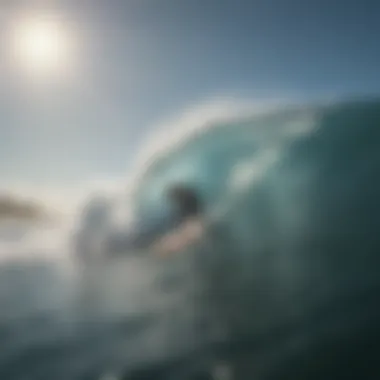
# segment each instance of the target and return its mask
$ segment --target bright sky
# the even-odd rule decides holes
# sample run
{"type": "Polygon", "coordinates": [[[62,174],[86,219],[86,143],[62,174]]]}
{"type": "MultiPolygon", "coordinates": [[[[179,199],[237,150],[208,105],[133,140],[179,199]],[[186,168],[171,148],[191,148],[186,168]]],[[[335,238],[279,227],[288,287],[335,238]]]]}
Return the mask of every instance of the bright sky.
{"type": "Polygon", "coordinates": [[[87,178],[121,176],[126,172],[130,160],[141,142],[155,125],[191,106],[217,96],[252,98],[286,96],[310,99],[334,95],[374,94],[380,92],[379,70],[380,64],[380,51],[378,42],[380,5],[379,1],[323,0],[314,1],[294,0],[154,0],[55,0],[21,1],[0,1],[0,173],[2,181],[40,183],[76,182],[87,178]]]}

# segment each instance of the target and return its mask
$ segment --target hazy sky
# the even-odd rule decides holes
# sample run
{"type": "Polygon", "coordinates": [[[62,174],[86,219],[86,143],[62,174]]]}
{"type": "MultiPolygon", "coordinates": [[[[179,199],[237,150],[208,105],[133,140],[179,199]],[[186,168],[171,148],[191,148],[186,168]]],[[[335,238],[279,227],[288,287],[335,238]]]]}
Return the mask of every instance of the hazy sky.
{"type": "Polygon", "coordinates": [[[380,2],[367,0],[358,1],[344,0],[230,0],[66,0],[32,1],[0,0],[0,169],[1,183],[22,181],[48,183],[79,181],[87,178],[120,176],[126,172],[130,160],[139,145],[156,123],[180,113],[183,109],[217,96],[235,96],[239,98],[251,98],[287,96],[308,99],[334,95],[371,94],[380,92],[380,2]],[[21,14],[30,19],[44,13],[51,18],[58,18],[62,34],[66,36],[71,66],[66,70],[62,67],[52,74],[28,72],[28,63],[11,56],[12,38],[10,26],[21,14]]]}

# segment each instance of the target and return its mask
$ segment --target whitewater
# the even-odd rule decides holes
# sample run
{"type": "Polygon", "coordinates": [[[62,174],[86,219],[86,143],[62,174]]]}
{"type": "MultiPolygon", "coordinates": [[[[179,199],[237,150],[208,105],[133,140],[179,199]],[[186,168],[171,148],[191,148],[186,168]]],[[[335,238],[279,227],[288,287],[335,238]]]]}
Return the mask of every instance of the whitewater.
{"type": "Polygon", "coordinates": [[[375,369],[380,312],[378,304],[380,236],[378,232],[380,209],[380,102],[376,98],[300,105],[245,106],[231,110],[226,106],[211,117],[186,115],[186,123],[180,121],[160,130],[161,138],[155,136],[138,157],[130,181],[115,195],[106,192],[93,197],[60,225],[6,224],[0,225],[0,379],[12,380],[193,379],[256,379],[260,380],[364,378],[375,369]],[[204,203],[203,215],[195,234],[174,244],[170,256],[157,255],[154,242],[176,232],[172,207],[167,197],[167,190],[179,183],[195,190],[204,203]]]}

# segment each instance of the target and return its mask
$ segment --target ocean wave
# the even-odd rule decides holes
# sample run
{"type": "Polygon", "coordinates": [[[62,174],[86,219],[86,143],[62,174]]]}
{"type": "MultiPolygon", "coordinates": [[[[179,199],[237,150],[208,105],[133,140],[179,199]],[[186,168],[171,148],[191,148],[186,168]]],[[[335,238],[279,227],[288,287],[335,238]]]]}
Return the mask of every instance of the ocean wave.
{"type": "MultiPolygon", "coordinates": [[[[27,260],[7,260],[1,264],[0,281],[8,291],[1,293],[0,334],[6,348],[0,354],[0,377],[9,380],[24,378],[69,380],[114,378],[119,379],[194,379],[203,376],[238,379],[336,378],[350,370],[366,379],[363,361],[378,351],[367,347],[373,337],[378,337],[377,320],[379,313],[376,291],[380,284],[378,278],[378,226],[380,183],[377,179],[380,167],[380,104],[377,99],[297,106],[275,105],[263,110],[228,107],[219,115],[186,117],[186,131],[152,150],[139,161],[130,198],[105,195],[92,198],[80,212],[76,222],[61,229],[41,231],[30,230],[17,249],[30,252],[27,260]],[[195,232],[188,230],[176,239],[188,221],[179,223],[167,195],[169,190],[179,184],[191,189],[202,199],[203,208],[195,232]],[[157,255],[157,242],[170,236],[171,256],[157,255]],[[67,261],[46,259],[42,251],[56,252],[67,261]],[[328,362],[320,352],[321,345],[335,359],[328,362]],[[115,218],[121,209],[127,209],[122,218],[115,218]],[[343,347],[352,346],[352,353],[343,347]]],[[[15,249],[13,240],[21,240],[5,230],[8,259],[15,249]]]]}

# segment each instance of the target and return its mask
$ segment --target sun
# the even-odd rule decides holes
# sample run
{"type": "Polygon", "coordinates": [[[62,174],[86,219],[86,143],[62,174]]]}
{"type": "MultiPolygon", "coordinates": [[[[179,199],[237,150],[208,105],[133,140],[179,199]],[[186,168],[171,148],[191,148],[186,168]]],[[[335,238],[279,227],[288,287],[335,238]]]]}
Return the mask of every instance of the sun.
{"type": "Polygon", "coordinates": [[[59,72],[66,68],[70,64],[69,39],[68,32],[61,23],[56,20],[42,17],[26,17],[19,20],[14,24],[12,32],[12,48],[14,58],[18,65],[22,65],[24,68],[33,73],[48,74],[48,73],[59,72]]]}

